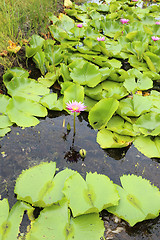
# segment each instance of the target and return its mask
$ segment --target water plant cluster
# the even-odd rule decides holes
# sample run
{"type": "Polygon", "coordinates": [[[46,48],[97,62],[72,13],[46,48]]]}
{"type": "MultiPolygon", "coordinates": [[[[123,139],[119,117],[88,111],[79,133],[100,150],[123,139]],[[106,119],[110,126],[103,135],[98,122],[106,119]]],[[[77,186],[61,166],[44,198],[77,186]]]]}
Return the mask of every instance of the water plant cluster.
{"type": "Polygon", "coordinates": [[[2,66],[6,69],[12,66],[17,62],[22,62],[23,57],[21,54],[15,55],[12,47],[17,45],[17,50],[27,43],[28,38],[35,33],[39,33],[45,35],[46,33],[46,26],[48,23],[47,13],[48,11],[57,13],[62,5],[63,1],[61,0],[35,0],[33,8],[33,0],[28,0],[26,3],[22,0],[0,0],[0,30],[1,28],[0,35],[0,66],[2,66]]]}
{"type": "Polygon", "coordinates": [[[79,240],[83,238],[85,240],[91,239],[93,240],[104,239],[104,224],[99,214],[104,209],[127,221],[132,226],[141,221],[157,217],[160,211],[160,192],[158,188],[154,186],[147,180],[141,177],[134,175],[124,175],[120,177],[121,186],[114,184],[106,175],[88,172],[85,180],[78,172],[67,168],[57,173],[56,162],[45,162],[24,171],[17,178],[14,190],[18,200],[9,213],[9,205],[7,199],[0,200],[0,238],[5,240],[16,239],[24,239],[28,240],[45,239],[65,240],[74,239],[79,240]],[[20,234],[19,229],[23,217],[26,211],[31,222],[25,235],[20,234]],[[35,218],[35,209],[39,209],[39,214],[35,218]]]}
{"type": "Polygon", "coordinates": [[[150,6],[144,9],[136,6],[136,2],[128,1],[112,1],[109,5],[106,0],[106,4],[87,3],[82,6],[78,6],[74,4],[69,8],[65,8],[65,14],[61,13],[58,18],[54,15],[50,14],[50,18],[51,24],[49,29],[53,39],[44,39],[38,35],[33,35],[28,46],[26,46],[26,57],[33,59],[43,75],[37,81],[29,78],[29,74],[26,70],[17,68],[8,70],[3,77],[4,83],[10,96],[0,95],[1,100],[0,113],[0,136],[4,135],[10,130],[10,126],[14,123],[22,127],[28,127],[36,125],[39,121],[35,116],[44,118],[47,114],[47,109],[59,111],[66,110],[66,103],[70,101],[84,102],[86,109],[89,113],[88,118],[90,125],[97,131],[97,141],[102,148],[120,148],[129,146],[133,143],[142,153],[149,157],[160,157],[160,108],[159,106],[160,94],[158,90],[153,87],[158,84],[160,77],[160,54],[159,50],[160,42],[159,38],[160,34],[160,22],[155,19],[159,13],[160,8],[159,4],[150,6]],[[50,92],[50,87],[57,81],[61,87],[60,94],[50,92]]]}
{"type": "MultiPolygon", "coordinates": [[[[86,3],[82,6],[78,6],[69,2],[70,7],[65,8],[65,12],[57,17],[51,13],[49,17],[51,22],[49,28],[52,38],[45,39],[37,35],[33,35],[28,46],[26,46],[26,58],[32,58],[43,75],[37,80],[29,78],[29,72],[21,68],[11,68],[4,74],[3,79],[8,95],[0,94],[0,137],[4,136],[10,131],[13,124],[22,127],[31,127],[39,123],[39,117],[47,116],[48,110],[59,111],[66,110],[70,115],[70,109],[67,103],[80,102],[84,104],[88,113],[88,120],[90,124],[97,132],[97,141],[102,148],[120,148],[129,146],[133,143],[142,153],[149,157],[160,157],[160,94],[156,88],[160,79],[160,23],[155,17],[159,16],[160,5],[154,5],[142,10],[135,1],[112,1],[108,4],[107,0],[105,4],[86,3]],[[51,87],[56,83],[60,85],[60,93],[52,92],[51,87]]],[[[95,173],[87,173],[85,181],[78,172],[68,169],[56,173],[56,162],[42,164],[24,171],[17,179],[14,191],[17,197],[17,202],[9,212],[8,199],[0,200],[0,239],[26,239],[74,239],[104,239],[104,224],[98,214],[104,209],[127,221],[132,226],[141,221],[158,217],[160,210],[160,191],[147,180],[135,175],[124,175],[120,177],[121,186],[114,184],[107,176],[95,173]],[[19,234],[19,228],[25,211],[27,211],[31,224],[24,238],[19,234]],[[34,213],[38,207],[40,214],[35,218],[34,213]]]]}

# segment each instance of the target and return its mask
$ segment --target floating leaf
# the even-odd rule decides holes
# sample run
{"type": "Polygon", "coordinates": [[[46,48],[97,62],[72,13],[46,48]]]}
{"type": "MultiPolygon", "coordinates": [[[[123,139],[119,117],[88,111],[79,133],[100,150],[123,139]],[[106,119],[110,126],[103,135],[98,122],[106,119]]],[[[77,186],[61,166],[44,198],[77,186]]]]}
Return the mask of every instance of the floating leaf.
{"type": "Polygon", "coordinates": [[[100,129],[106,126],[107,123],[113,115],[117,109],[119,104],[120,103],[116,100],[112,98],[106,98],[101,100],[93,106],[89,113],[89,117],[88,118],[91,125],[94,129],[100,129]]]}
{"type": "Polygon", "coordinates": [[[40,103],[44,106],[51,110],[60,111],[64,110],[63,109],[63,97],[59,97],[59,99],[56,93],[50,93],[52,94],[48,94],[41,98],[40,103]]]}
{"type": "Polygon", "coordinates": [[[59,77],[59,72],[57,69],[55,74],[55,72],[49,72],[43,77],[38,78],[38,82],[42,84],[46,87],[51,87],[56,81],[59,77]]]}
{"type": "Polygon", "coordinates": [[[95,87],[93,88],[90,88],[86,86],[85,87],[84,89],[85,95],[95,100],[101,100],[103,98],[102,95],[102,87],[100,84],[95,87]]]}
{"type": "Polygon", "coordinates": [[[33,222],[30,230],[25,239],[28,240],[38,239],[42,239],[45,237],[46,239],[65,240],[67,239],[67,232],[65,228],[69,225],[69,215],[70,217],[68,206],[67,208],[67,204],[64,203],[63,205],[52,205],[51,207],[47,207],[42,210],[39,217],[33,222]]]}
{"type": "Polygon", "coordinates": [[[97,137],[97,142],[100,144],[101,148],[122,148],[128,146],[132,143],[133,139],[132,137],[123,135],[120,135],[116,133],[113,133],[105,128],[104,128],[99,131],[98,130],[97,137]]]}
{"type": "Polygon", "coordinates": [[[148,157],[151,158],[160,158],[160,137],[156,137],[146,136],[140,135],[135,138],[134,142],[133,142],[135,147],[142,153],[148,157]]]}
{"type": "Polygon", "coordinates": [[[134,93],[138,90],[144,90],[151,89],[153,86],[153,82],[149,77],[141,75],[143,76],[139,78],[136,78],[132,76],[126,79],[125,80],[123,86],[124,84],[124,86],[128,91],[128,92],[132,93],[130,92],[134,93]]]}
{"type": "Polygon", "coordinates": [[[129,57],[129,61],[128,61],[132,67],[133,67],[139,70],[140,71],[148,71],[148,67],[146,63],[141,61],[138,61],[138,60],[137,56],[133,55],[130,55],[129,57]]]}
{"type": "Polygon", "coordinates": [[[63,194],[62,190],[64,186],[65,181],[76,172],[74,171],[66,168],[66,169],[56,174],[51,183],[50,182],[50,187],[48,184],[48,187],[47,192],[46,189],[46,185],[44,189],[42,188],[41,191],[45,190],[46,192],[44,192],[43,200],[45,204],[45,206],[48,206],[61,200],[64,198],[64,194],[63,194]]]}
{"type": "Polygon", "coordinates": [[[46,45],[44,50],[45,58],[48,62],[49,60],[49,65],[57,66],[63,59],[63,56],[61,47],[59,46],[49,44],[47,45],[46,45]]]}
{"type": "Polygon", "coordinates": [[[12,208],[10,212],[9,211],[9,206],[7,198],[2,200],[0,200],[0,239],[10,240],[11,239],[17,239],[17,238],[19,234],[19,226],[22,220],[23,215],[25,210],[28,210],[32,208],[28,205],[22,202],[18,201],[12,208]]]}
{"type": "Polygon", "coordinates": [[[66,203],[67,202],[62,202],[61,204],[57,205],[53,205],[41,211],[40,215],[32,224],[31,229],[27,235],[25,240],[40,239],[44,238],[59,240],[59,239],[64,240],[68,240],[75,239],[79,240],[83,238],[84,239],[93,239],[91,240],[103,239],[104,233],[104,227],[103,222],[104,221],[100,220],[99,215],[95,213],[93,214],[89,214],[75,218],[71,218],[70,216],[70,212],[66,203]]]}
{"type": "MultiPolygon", "coordinates": [[[[153,64],[157,72],[159,72],[160,70],[160,57],[157,55],[151,52],[145,52],[145,56],[147,56],[153,64]]],[[[148,62],[147,63],[148,65],[148,62]]]]}
{"type": "Polygon", "coordinates": [[[139,116],[144,113],[149,112],[152,106],[152,102],[149,96],[142,96],[134,93],[133,98],[128,98],[120,100],[119,105],[117,112],[117,113],[123,117],[126,116],[139,116]]]}
{"type": "Polygon", "coordinates": [[[3,129],[8,127],[12,125],[13,123],[9,120],[8,116],[4,115],[0,115],[0,129],[3,129]]]}
{"type": "Polygon", "coordinates": [[[38,102],[40,100],[41,96],[46,95],[44,94],[49,94],[50,90],[42,84],[32,79],[20,77],[14,77],[11,81],[6,84],[7,90],[8,88],[8,93],[12,96],[20,96],[27,99],[33,100],[38,102]]]}
{"type": "Polygon", "coordinates": [[[111,207],[107,209],[110,212],[122,218],[128,222],[132,226],[134,226],[137,222],[141,222],[141,221],[154,218],[158,216],[159,215],[160,207],[160,192],[158,188],[154,186],[152,186],[148,180],[142,178],[135,175],[124,175],[120,178],[122,186],[123,187],[121,187],[117,185],[117,187],[120,197],[120,201],[118,206],[111,207]]]}
{"type": "Polygon", "coordinates": [[[120,24],[117,22],[111,20],[105,19],[107,20],[103,20],[101,23],[101,27],[103,28],[104,34],[110,37],[114,37],[117,32],[120,31],[122,32],[122,28],[120,24]]]}
{"type": "Polygon", "coordinates": [[[68,200],[69,206],[71,209],[74,217],[83,214],[102,211],[107,205],[117,205],[119,200],[119,198],[114,185],[107,176],[98,174],[96,173],[87,173],[86,180],[86,181],[83,179],[79,173],[75,173],[65,181],[63,192],[68,200]],[[77,187],[78,184],[78,189],[77,187]]]}
{"type": "Polygon", "coordinates": [[[66,106],[66,103],[70,102],[68,101],[73,102],[71,101],[83,102],[84,98],[84,88],[78,84],[73,84],[72,82],[72,85],[65,89],[67,90],[64,91],[63,106],[65,110],[66,106]]]}
{"type": "Polygon", "coordinates": [[[124,84],[112,81],[107,81],[109,80],[102,82],[102,88],[107,91],[104,93],[105,97],[114,98],[118,100],[128,95],[128,91],[126,89],[123,85],[124,84]]]}
{"type": "Polygon", "coordinates": [[[8,127],[1,129],[0,127],[0,137],[2,137],[6,135],[7,133],[11,131],[12,130],[8,127]]]}
{"type": "Polygon", "coordinates": [[[86,96],[84,99],[84,105],[87,106],[86,111],[88,111],[89,112],[93,106],[97,103],[97,101],[86,96]]]}
{"type": "Polygon", "coordinates": [[[33,116],[44,117],[47,115],[47,111],[45,107],[44,107],[40,104],[29,99],[26,99],[22,97],[14,96],[10,101],[7,107],[7,113],[10,120],[15,123],[19,126],[24,127],[28,127],[37,125],[39,122],[39,120],[33,116]]]}
{"type": "Polygon", "coordinates": [[[44,207],[45,205],[44,201],[43,199],[48,192],[53,188],[52,180],[54,176],[56,169],[56,164],[57,163],[53,162],[47,163],[48,162],[40,164],[39,165],[26,170],[21,173],[17,179],[14,191],[17,195],[17,199],[22,200],[31,204],[35,206],[44,207]]]}
{"type": "Polygon", "coordinates": [[[8,96],[1,94],[0,95],[0,104],[1,102],[0,107],[0,137],[6,136],[4,135],[11,131],[11,129],[9,128],[13,123],[11,122],[6,114],[6,110],[9,103],[10,99],[8,96]]]}
{"type": "Polygon", "coordinates": [[[88,62],[86,62],[83,66],[83,67],[74,68],[70,75],[74,82],[79,84],[81,85],[85,85],[85,84],[89,87],[94,87],[99,83],[101,82],[101,75],[97,66],[88,62]]]}
{"type": "Polygon", "coordinates": [[[133,125],[130,123],[126,121],[122,118],[120,116],[116,115],[117,116],[113,116],[107,124],[107,129],[111,131],[115,132],[121,135],[133,136],[137,135],[136,134],[133,129],[133,125]]]}
{"type": "Polygon", "coordinates": [[[142,115],[138,118],[133,126],[135,130],[140,132],[144,134],[145,135],[149,135],[156,136],[160,134],[160,114],[158,114],[154,112],[151,112],[147,113],[143,115],[142,115]]]}

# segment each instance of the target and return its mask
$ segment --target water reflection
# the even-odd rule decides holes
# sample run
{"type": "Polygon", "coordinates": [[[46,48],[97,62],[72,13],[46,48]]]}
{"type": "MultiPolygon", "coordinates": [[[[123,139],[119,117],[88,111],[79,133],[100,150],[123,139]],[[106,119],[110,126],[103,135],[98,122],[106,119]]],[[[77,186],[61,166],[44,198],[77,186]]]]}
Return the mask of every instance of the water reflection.
{"type": "MultiPolygon", "coordinates": [[[[120,185],[120,177],[124,174],[135,174],[143,177],[151,181],[156,186],[160,188],[160,163],[155,159],[150,159],[142,154],[132,145],[128,148],[116,149],[101,149],[96,140],[97,132],[89,125],[87,113],[83,112],[76,119],[76,136],[73,135],[73,116],[69,115],[65,112],[56,112],[50,111],[48,117],[41,119],[40,124],[32,128],[28,128],[22,129],[18,127],[12,127],[12,131],[1,140],[0,169],[0,179],[1,183],[0,188],[0,192],[1,198],[7,197],[11,207],[16,201],[14,194],[14,187],[16,178],[18,177],[22,170],[39,164],[43,162],[55,161],[60,171],[67,167],[77,171],[85,178],[86,172],[95,172],[107,175],[113,182],[120,185]],[[79,153],[79,149],[85,149],[87,153],[85,158],[82,158],[79,153]],[[64,118],[66,123],[70,123],[71,129],[67,130],[67,124],[63,127],[64,118]]],[[[114,218],[111,214],[106,213],[107,217],[105,221],[106,226],[114,231],[118,227],[122,227],[125,229],[118,234],[114,234],[114,240],[121,240],[128,239],[134,240],[149,239],[150,235],[152,240],[157,240],[156,235],[159,234],[160,218],[159,216],[156,220],[152,220],[140,223],[133,229],[125,222],[115,223],[114,218]],[[146,233],[146,231],[151,233],[146,233]]]]}
{"type": "MultiPolygon", "coordinates": [[[[66,158],[66,162],[79,162],[77,161],[82,160],[82,156],[81,158],[79,151],[80,151],[80,147],[79,149],[78,147],[74,145],[75,140],[75,136],[77,135],[73,134],[73,138],[72,143],[70,147],[69,151],[66,152],[64,158],[65,160],[66,158]]],[[[63,138],[66,142],[67,138],[66,138],[67,136],[70,132],[70,130],[67,130],[67,133],[64,134],[63,138]]]]}

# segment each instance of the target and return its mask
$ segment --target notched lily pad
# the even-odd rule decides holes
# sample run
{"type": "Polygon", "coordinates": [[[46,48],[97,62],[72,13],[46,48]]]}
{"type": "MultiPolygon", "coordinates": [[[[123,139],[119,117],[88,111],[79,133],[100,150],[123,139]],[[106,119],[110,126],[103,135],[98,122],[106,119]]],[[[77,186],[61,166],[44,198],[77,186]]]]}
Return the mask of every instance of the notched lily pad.
{"type": "Polygon", "coordinates": [[[0,200],[0,239],[17,239],[19,234],[19,227],[23,217],[24,211],[32,209],[33,208],[29,205],[25,203],[18,201],[12,208],[10,212],[9,211],[9,204],[7,199],[2,199],[4,200],[0,200]]]}
{"type": "Polygon", "coordinates": [[[132,226],[133,226],[138,222],[140,222],[144,220],[155,218],[159,215],[160,209],[160,192],[158,188],[150,184],[150,182],[140,176],[139,177],[135,175],[124,175],[120,178],[122,186],[123,187],[121,187],[117,185],[117,189],[119,193],[120,197],[120,201],[118,206],[107,208],[108,211],[127,221],[132,226]]]}
{"type": "Polygon", "coordinates": [[[31,204],[35,206],[44,207],[45,205],[43,198],[47,192],[48,191],[53,187],[52,184],[52,180],[54,176],[56,169],[56,163],[54,162],[47,163],[47,162],[39,165],[26,170],[22,172],[16,181],[15,189],[14,190],[15,194],[17,194],[17,199],[22,200],[31,204]]]}
{"type": "Polygon", "coordinates": [[[24,97],[14,96],[10,101],[7,107],[7,113],[11,122],[15,123],[19,126],[24,127],[28,127],[37,125],[39,122],[39,120],[35,117],[33,116],[41,117],[45,117],[47,114],[47,109],[37,102],[33,101],[32,100],[23,98],[24,97]]]}
{"type": "Polygon", "coordinates": [[[10,82],[6,83],[6,86],[8,90],[8,93],[12,96],[20,96],[24,98],[33,100],[38,102],[42,96],[46,95],[44,94],[49,94],[50,90],[42,84],[38,82],[33,79],[26,78],[22,77],[14,77],[10,82]]]}
{"type": "Polygon", "coordinates": [[[99,214],[95,213],[91,214],[88,214],[74,218],[71,217],[70,214],[67,203],[63,200],[60,204],[51,206],[42,210],[38,218],[32,223],[31,228],[26,237],[26,240],[39,239],[41,239],[45,237],[47,239],[63,240],[82,239],[90,239],[95,240],[100,239],[104,239],[104,226],[103,221],[99,218],[99,214]]]}
{"type": "Polygon", "coordinates": [[[79,173],[76,173],[67,179],[64,185],[63,192],[65,195],[67,199],[69,206],[71,209],[74,217],[80,215],[95,212],[99,212],[103,210],[108,205],[117,205],[119,200],[119,197],[116,190],[115,186],[110,180],[107,176],[95,173],[87,173],[86,180],[86,181],[83,179],[79,173]],[[77,187],[78,184],[78,189],[77,187]]]}

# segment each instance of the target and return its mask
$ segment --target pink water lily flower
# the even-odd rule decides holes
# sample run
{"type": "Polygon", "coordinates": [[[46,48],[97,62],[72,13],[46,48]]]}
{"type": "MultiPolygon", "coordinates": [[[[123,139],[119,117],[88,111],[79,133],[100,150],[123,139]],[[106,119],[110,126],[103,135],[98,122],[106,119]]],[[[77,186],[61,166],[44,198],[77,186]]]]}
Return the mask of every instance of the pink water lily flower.
{"type": "Polygon", "coordinates": [[[160,22],[158,21],[154,23],[157,25],[160,25],[160,22]]]}
{"type": "Polygon", "coordinates": [[[66,104],[66,108],[73,113],[76,112],[80,113],[82,111],[86,110],[86,106],[84,106],[84,104],[80,102],[75,101],[71,100],[73,101],[66,104]]]}
{"type": "Polygon", "coordinates": [[[129,19],[120,19],[120,21],[122,24],[126,24],[124,23],[128,24],[129,23],[129,19]]]}
{"type": "Polygon", "coordinates": [[[77,27],[82,28],[83,26],[82,22],[81,24],[80,22],[78,25],[77,23],[77,27]]]}
{"type": "Polygon", "coordinates": [[[96,38],[98,39],[96,40],[101,41],[105,41],[105,37],[100,37],[102,36],[96,38]]]}
{"type": "Polygon", "coordinates": [[[155,36],[153,36],[151,37],[153,41],[157,41],[160,40],[160,38],[155,36]]]}

